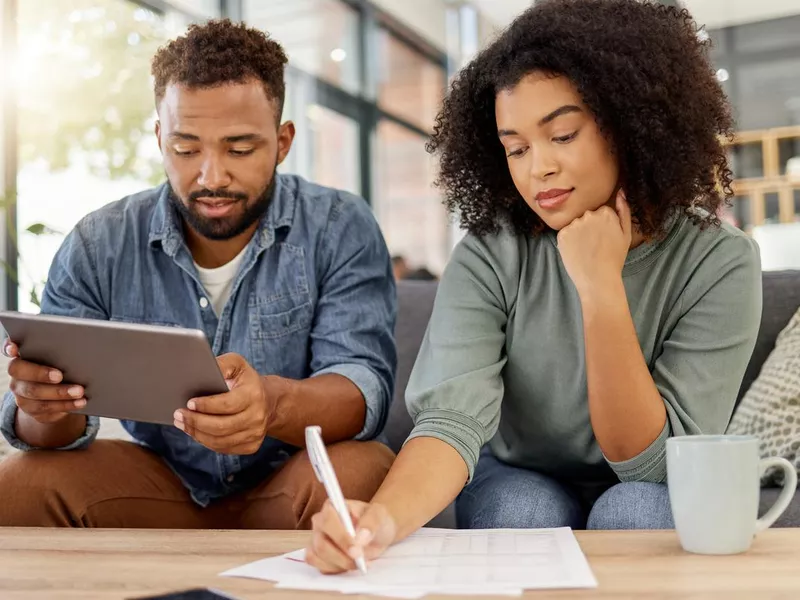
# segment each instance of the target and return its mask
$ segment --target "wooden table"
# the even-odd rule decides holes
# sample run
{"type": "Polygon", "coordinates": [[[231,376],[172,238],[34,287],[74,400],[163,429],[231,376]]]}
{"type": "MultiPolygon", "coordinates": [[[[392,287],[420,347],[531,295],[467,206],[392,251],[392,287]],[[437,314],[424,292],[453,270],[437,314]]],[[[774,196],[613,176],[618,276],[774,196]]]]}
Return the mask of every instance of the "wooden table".
{"type": "MultiPolygon", "coordinates": [[[[0,529],[0,599],[5,600],[117,600],[195,587],[215,587],[244,600],[271,599],[324,600],[331,598],[354,599],[358,596],[277,590],[268,582],[217,577],[217,573],[242,564],[302,547],[308,534],[298,532],[98,530],[0,529]]],[[[581,598],[648,599],[723,598],[727,599],[800,598],[800,529],[771,529],[759,536],[748,554],[724,557],[694,556],[683,552],[673,531],[639,532],[575,532],[599,583],[598,589],[527,592],[525,598],[581,598]]]]}

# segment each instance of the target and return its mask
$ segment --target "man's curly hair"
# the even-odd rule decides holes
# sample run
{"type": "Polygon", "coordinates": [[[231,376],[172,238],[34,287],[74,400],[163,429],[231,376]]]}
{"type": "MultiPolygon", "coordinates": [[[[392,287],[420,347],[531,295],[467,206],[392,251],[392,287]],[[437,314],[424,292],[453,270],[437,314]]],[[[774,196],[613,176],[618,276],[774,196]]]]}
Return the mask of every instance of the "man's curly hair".
{"type": "Polygon", "coordinates": [[[234,23],[227,19],[209,21],[203,24],[192,24],[185,35],[171,41],[157,51],[152,62],[152,74],[154,78],[154,90],[157,104],[162,99],[169,84],[181,84],[191,88],[208,88],[230,83],[240,83],[250,79],[260,80],[264,84],[268,96],[276,102],[278,120],[282,111],[285,95],[284,73],[287,57],[281,45],[270,38],[268,34],[240,23],[234,23]]]}
{"type": "Polygon", "coordinates": [[[513,87],[534,70],[568,77],[596,119],[618,159],[621,183],[626,193],[635,223],[646,237],[659,236],[671,215],[695,207],[703,210],[687,211],[697,223],[719,225],[717,210],[731,195],[732,175],[720,137],[733,138],[731,110],[708,58],[709,42],[698,38],[698,28],[688,12],[646,0],[541,0],[525,12],[456,76],[437,119],[427,150],[440,156],[440,171],[436,184],[443,189],[447,209],[459,215],[461,224],[476,236],[496,232],[505,224],[518,234],[538,234],[547,226],[523,200],[514,185],[497,132],[495,102],[496,93],[513,87]]]}

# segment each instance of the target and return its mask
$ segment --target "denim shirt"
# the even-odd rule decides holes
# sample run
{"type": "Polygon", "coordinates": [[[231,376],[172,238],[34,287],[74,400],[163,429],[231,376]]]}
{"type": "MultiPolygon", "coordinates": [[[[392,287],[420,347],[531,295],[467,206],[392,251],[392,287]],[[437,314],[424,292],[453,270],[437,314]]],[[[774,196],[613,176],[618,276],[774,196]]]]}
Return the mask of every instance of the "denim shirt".
{"type": "MultiPolygon", "coordinates": [[[[195,328],[204,331],[215,355],[234,352],[242,355],[258,372],[297,380],[334,372],[349,379],[361,390],[366,402],[366,421],[356,440],[372,439],[382,432],[388,413],[396,367],[394,332],[396,316],[396,293],[388,250],[372,212],[363,200],[350,194],[311,184],[296,176],[278,175],[271,204],[252,238],[224,309],[218,317],[207,297],[183,237],[181,221],[169,200],[167,184],[123,199],[86,216],[66,238],[53,261],[42,299],[42,312],[56,315],[195,328]]],[[[134,439],[162,456],[202,507],[219,498],[257,485],[284,463],[298,448],[268,437],[256,454],[244,456],[219,454],[198,443],[173,426],[124,421],[123,425],[134,439]]],[[[15,436],[16,403],[10,391],[4,398],[0,423],[4,435],[16,449],[32,449],[15,436]]],[[[84,448],[96,438],[100,419],[89,416],[85,434],[64,450],[84,448]]]]}

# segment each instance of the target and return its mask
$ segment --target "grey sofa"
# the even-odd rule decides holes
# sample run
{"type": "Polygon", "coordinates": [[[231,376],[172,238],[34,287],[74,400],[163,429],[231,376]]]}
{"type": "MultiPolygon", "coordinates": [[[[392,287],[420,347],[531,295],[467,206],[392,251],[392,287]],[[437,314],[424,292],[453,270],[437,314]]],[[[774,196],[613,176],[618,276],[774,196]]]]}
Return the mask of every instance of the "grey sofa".
{"type": "MultiPolygon", "coordinates": [[[[402,281],[398,283],[399,312],[396,333],[399,360],[394,397],[385,434],[392,448],[397,452],[411,430],[413,424],[406,410],[404,399],[404,392],[426,328],[430,317],[436,290],[436,282],[402,281]]],[[[800,305],[800,271],[784,271],[780,272],[765,272],[763,276],[763,315],[758,339],[739,394],[739,400],[759,374],[762,365],[773,348],[777,336],[800,305]]],[[[793,502],[775,525],[785,527],[800,527],[800,492],[797,492],[793,502]]],[[[763,489],[761,495],[762,513],[773,504],[780,489],[763,489]]],[[[429,525],[446,527],[454,525],[452,506],[429,525]]]]}

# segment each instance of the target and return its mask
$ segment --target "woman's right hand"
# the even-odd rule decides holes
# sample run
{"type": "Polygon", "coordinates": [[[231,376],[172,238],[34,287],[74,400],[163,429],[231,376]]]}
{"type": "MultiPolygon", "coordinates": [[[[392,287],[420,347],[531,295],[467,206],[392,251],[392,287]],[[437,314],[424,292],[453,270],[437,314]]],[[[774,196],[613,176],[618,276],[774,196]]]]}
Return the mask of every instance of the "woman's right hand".
{"type": "Polygon", "coordinates": [[[369,561],[379,557],[394,541],[396,534],[396,525],[388,511],[382,504],[353,501],[346,501],[356,533],[355,540],[348,534],[332,504],[328,500],[320,513],[312,516],[312,525],[313,533],[311,541],[306,549],[306,562],[325,574],[334,574],[358,569],[354,560],[362,555],[369,561]]]}
{"type": "Polygon", "coordinates": [[[14,395],[18,409],[40,423],[47,424],[55,423],[65,418],[73,410],[83,408],[86,404],[83,386],[62,384],[63,374],[55,369],[25,361],[19,355],[18,347],[12,341],[4,341],[3,353],[12,359],[7,367],[10,380],[9,388],[14,395]]]}

